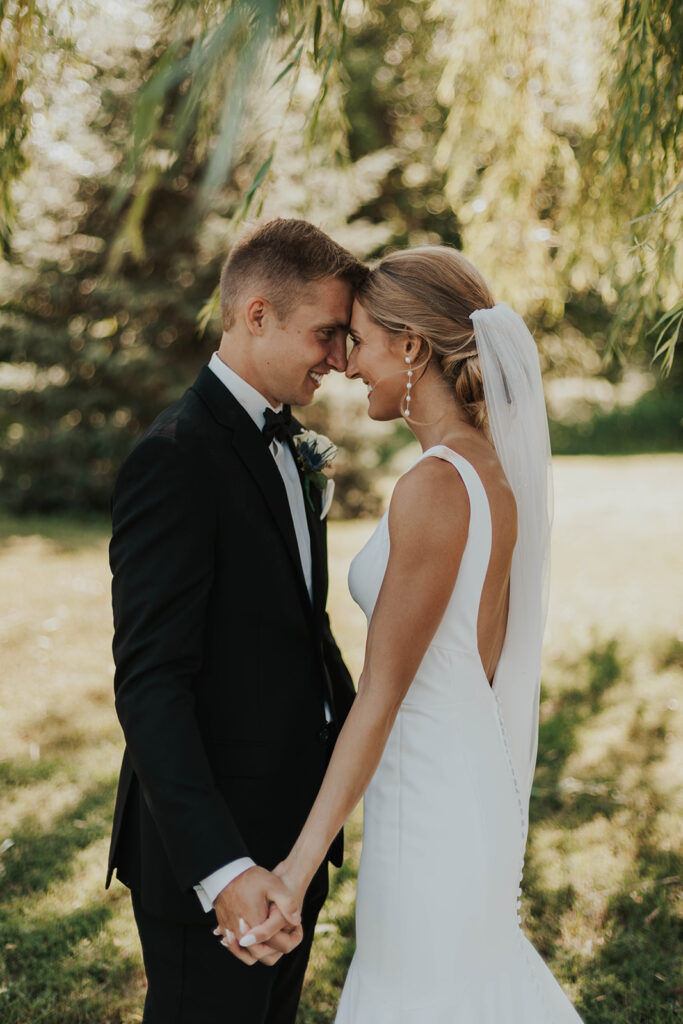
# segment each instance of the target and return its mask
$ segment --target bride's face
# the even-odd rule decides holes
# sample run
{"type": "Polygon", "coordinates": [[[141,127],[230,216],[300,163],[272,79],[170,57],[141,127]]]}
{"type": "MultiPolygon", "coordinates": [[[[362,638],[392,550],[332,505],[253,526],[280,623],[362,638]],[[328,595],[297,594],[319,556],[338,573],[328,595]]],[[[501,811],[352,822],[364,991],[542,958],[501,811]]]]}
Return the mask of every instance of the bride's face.
{"type": "Polygon", "coordinates": [[[361,304],[356,300],[353,305],[349,334],[352,342],[347,364],[346,375],[349,379],[361,379],[368,388],[368,414],[373,420],[385,421],[400,417],[402,401],[406,391],[407,375],[404,346],[400,338],[373,322],[361,304]]]}

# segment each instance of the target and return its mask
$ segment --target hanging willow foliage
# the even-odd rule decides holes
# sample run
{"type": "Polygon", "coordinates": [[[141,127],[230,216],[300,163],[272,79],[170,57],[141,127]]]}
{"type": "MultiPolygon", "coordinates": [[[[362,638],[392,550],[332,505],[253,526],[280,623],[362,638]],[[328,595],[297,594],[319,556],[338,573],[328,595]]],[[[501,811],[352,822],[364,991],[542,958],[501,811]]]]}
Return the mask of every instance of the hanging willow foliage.
{"type": "MultiPolygon", "coordinates": [[[[670,368],[681,327],[680,282],[683,257],[683,194],[679,187],[683,26],[678,0],[607,0],[605,7],[585,0],[559,5],[523,0],[483,0],[454,4],[449,0],[435,0],[428,10],[436,45],[448,58],[438,90],[439,101],[449,112],[437,151],[437,167],[446,179],[447,196],[468,251],[522,309],[557,322],[570,298],[592,289],[614,314],[611,336],[614,348],[626,350],[649,328],[665,368],[670,368]],[[594,82],[580,64],[585,51],[588,65],[604,71],[594,82]]],[[[133,112],[127,161],[116,183],[117,232],[109,242],[108,270],[115,271],[125,257],[144,259],[146,217],[153,194],[188,158],[202,177],[194,216],[201,218],[215,206],[236,162],[249,99],[268,105],[267,74],[295,90],[305,71],[310,107],[301,143],[311,140],[331,85],[344,79],[340,58],[346,34],[343,0],[149,0],[158,25],[149,65],[139,68],[143,77],[133,112]]],[[[0,236],[7,252],[12,221],[12,185],[24,169],[30,106],[24,99],[33,81],[40,81],[42,53],[59,47],[70,60],[76,51],[65,30],[53,30],[60,13],[78,8],[81,0],[54,0],[48,7],[33,0],[0,0],[0,236]]],[[[251,183],[242,186],[242,203],[232,215],[235,223],[255,207],[277,164],[277,132],[273,130],[252,169],[251,183]]],[[[370,20],[382,4],[371,0],[352,17],[370,20]]],[[[397,86],[396,111],[403,103],[397,86]]],[[[408,31],[402,43],[412,50],[408,31]]],[[[431,157],[416,152],[414,162],[431,157]]]]}
{"type": "MultiPolygon", "coordinates": [[[[267,84],[259,80],[274,40],[284,41],[273,86],[287,78],[293,91],[304,67],[316,74],[316,85],[307,120],[308,140],[314,136],[322,103],[326,97],[330,76],[334,74],[344,36],[342,15],[344,0],[328,0],[327,4],[304,0],[243,0],[198,2],[194,0],[175,0],[166,18],[166,42],[138,96],[133,121],[133,137],[127,174],[115,202],[126,207],[126,213],[112,251],[109,269],[115,269],[124,251],[143,253],[142,225],[149,200],[164,174],[173,174],[188,149],[204,160],[203,180],[199,194],[200,215],[207,210],[229,177],[236,158],[249,94],[256,87],[263,90],[267,101],[267,84]]],[[[254,196],[267,177],[277,148],[274,139],[267,157],[257,171],[234,218],[239,220],[248,213],[254,196]]]]}
{"type": "Polygon", "coordinates": [[[26,167],[24,147],[29,125],[29,119],[24,97],[27,80],[25,63],[29,57],[36,36],[40,21],[36,0],[27,0],[23,3],[0,0],[0,152],[2,156],[0,163],[0,242],[3,252],[8,253],[14,210],[12,199],[12,185],[26,167]]]}
{"type": "Polygon", "coordinates": [[[523,0],[490,0],[454,6],[444,0],[441,11],[450,29],[450,57],[440,83],[439,98],[450,110],[437,155],[447,175],[447,194],[462,223],[464,247],[510,299],[533,314],[558,319],[571,296],[593,287],[613,313],[606,354],[623,356],[638,341],[661,310],[668,310],[651,330],[657,330],[655,353],[669,372],[681,326],[680,282],[683,271],[683,195],[680,189],[681,80],[683,64],[683,21],[677,0],[624,0],[604,8],[579,1],[573,5],[528,4],[523,0]]]}
{"type": "Polygon", "coordinates": [[[669,371],[681,325],[680,282],[683,271],[683,194],[680,189],[680,137],[682,120],[683,19],[678,0],[615,0],[606,18],[603,8],[591,4],[559,5],[530,4],[523,0],[482,0],[477,4],[452,5],[445,0],[440,6],[450,34],[450,57],[440,83],[439,99],[450,110],[437,155],[447,174],[447,198],[461,220],[464,247],[510,300],[537,316],[558,320],[570,298],[592,286],[609,309],[614,310],[607,352],[622,355],[639,340],[661,310],[668,310],[650,330],[657,331],[655,354],[669,371]]]}
{"type": "Polygon", "coordinates": [[[683,272],[683,183],[681,176],[681,137],[683,130],[683,14],[679,0],[623,0],[615,56],[616,72],[611,87],[611,105],[607,115],[611,145],[606,165],[607,169],[619,164],[636,183],[639,208],[629,224],[637,272],[619,289],[626,312],[624,319],[637,331],[651,318],[657,307],[659,280],[678,282],[678,295],[673,284],[662,302],[668,309],[648,331],[656,335],[654,357],[660,359],[667,374],[671,369],[683,322],[683,297],[680,292],[683,272]]]}

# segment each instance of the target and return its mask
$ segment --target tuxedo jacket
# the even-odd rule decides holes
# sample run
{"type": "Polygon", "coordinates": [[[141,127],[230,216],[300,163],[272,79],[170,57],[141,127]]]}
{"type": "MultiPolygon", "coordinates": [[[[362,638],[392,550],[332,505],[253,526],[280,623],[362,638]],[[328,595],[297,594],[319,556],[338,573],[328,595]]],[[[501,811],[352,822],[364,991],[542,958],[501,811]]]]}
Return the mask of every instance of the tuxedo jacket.
{"type": "MultiPolygon", "coordinates": [[[[193,386],[155,421],[124,462],[113,493],[110,556],[114,621],[115,701],[126,742],[117,795],[106,885],[115,869],[120,880],[136,891],[146,909],[162,918],[189,923],[205,919],[193,886],[229,861],[247,855],[269,870],[287,855],[303,825],[319,789],[332,750],[331,733],[342,724],[354,698],[354,688],[330,629],[326,612],[327,580],[326,523],[320,520],[321,491],[311,486],[312,509],[305,503],[311,541],[313,596],[309,597],[284,484],[272,454],[254,421],[206,365],[193,386]],[[326,725],[324,700],[332,706],[333,726],[326,725]]],[[[342,856],[341,833],[328,854],[337,865],[342,856]]]]}

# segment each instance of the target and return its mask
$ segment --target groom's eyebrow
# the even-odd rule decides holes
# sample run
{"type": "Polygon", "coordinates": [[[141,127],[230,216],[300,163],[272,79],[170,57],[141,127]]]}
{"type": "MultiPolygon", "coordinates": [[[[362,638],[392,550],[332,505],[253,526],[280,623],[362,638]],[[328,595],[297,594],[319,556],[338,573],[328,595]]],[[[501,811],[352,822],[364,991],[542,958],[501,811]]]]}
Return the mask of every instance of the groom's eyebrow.
{"type": "Polygon", "coordinates": [[[318,329],[335,329],[342,330],[346,332],[348,329],[348,322],[335,320],[337,321],[332,321],[323,323],[318,326],[318,329]]]}

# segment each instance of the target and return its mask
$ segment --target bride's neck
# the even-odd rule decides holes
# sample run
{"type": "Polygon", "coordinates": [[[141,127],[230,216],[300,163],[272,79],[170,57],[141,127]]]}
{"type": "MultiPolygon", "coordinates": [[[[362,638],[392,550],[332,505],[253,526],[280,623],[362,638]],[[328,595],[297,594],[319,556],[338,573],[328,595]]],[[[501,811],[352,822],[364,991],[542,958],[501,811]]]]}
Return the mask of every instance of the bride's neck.
{"type": "Polygon", "coordinates": [[[413,388],[411,403],[411,417],[406,422],[413,432],[424,451],[434,446],[445,442],[446,437],[453,442],[459,435],[471,436],[475,428],[450,387],[441,376],[428,373],[413,388]]]}

